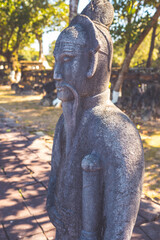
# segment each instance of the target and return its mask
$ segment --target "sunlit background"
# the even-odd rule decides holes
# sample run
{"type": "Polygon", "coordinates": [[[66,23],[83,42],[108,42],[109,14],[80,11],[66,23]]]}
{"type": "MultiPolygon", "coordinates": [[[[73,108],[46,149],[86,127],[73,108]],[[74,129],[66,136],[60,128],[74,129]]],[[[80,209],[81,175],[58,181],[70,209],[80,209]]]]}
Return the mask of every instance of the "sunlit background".
{"type": "MultiPolygon", "coordinates": [[[[55,40],[56,40],[60,32],[56,31],[52,31],[54,32],[44,33],[43,36],[43,51],[45,55],[49,54],[49,45],[55,40]]],[[[78,13],[80,13],[83,9],[89,2],[89,0],[80,0],[79,2],[78,9],[78,13]]],[[[36,51],[39,51],[39,45],[37,40],[35,40],[35,43],[31,45],[31,47],[35,48],[36,51]]],[[[70,2],[68,1],[67,1],[65,2],[70,2]]]]}

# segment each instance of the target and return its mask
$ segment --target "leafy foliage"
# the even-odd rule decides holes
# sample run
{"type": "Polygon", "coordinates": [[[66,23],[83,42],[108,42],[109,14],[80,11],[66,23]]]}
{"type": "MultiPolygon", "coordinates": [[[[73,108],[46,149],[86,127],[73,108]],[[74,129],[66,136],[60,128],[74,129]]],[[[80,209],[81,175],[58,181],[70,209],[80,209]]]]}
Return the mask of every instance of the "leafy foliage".
{"type": "Polygon", "coordinates": [[[28,43],[32,37],[31,30],[31,18],[32,14],[30,13],[34,10],[32,10],[30,5],[32,1],[14,1],[10,0],[6,1],[0,0],[1,13],[0,14],[1,21],[0,22],[0,54],[6,57],[6,58],[10,58],[12,53],[16,51],[18,48],[20,44],[24,45],[28,43]]]}
{"type": "MultiPolygon", "coordinates": [[[[114,92],[120,92],[124,79],[125,75],[128,71],[131,61],[135,53],[150,31],[153,26],[157,23],[158,18],[160,15],[160,4],[159,0],[152,0],[154,1],[146,0],[138,0],[140,1],[132,0],[127,1],[121,0],[112,0],[115,10],[115,19],[113,24],[111,30],[112,35],[115,41],[120,44],[124,44],[125,53],[125,57],[121,67],[117,81],[114,87],[114,92]]],[[[114,104],[118,99],[114,99],[114,104]]]]}
{"type": "MultiPolygon", "coordinates": [[[[130,67],[145,67],[148,56],[150,46],[152,31],[151,31],[144,40],[135,53],[131,61],[130,67]]],[[[121,67],[125,57],[125,44],[118,41],[114,43],[114,48],[113,63],[113,67],[121,67]]],[[[153,59],[152,63],[152,67],[159,67],[160,63],[160,34],[158,34],[160,31],[160,25],[159,28],[157,30],[157,35],[155,43],[155,45],[152,58],[153,59]]]]}
{"type": "Polygon", "coordinates": [[[114,0],[112,1],[115,11],[115,15],[111,30],[112,37],[113,37],[115,41],[118,40],[122,43],[125,41],[126,42],[130,42],[131,44],[137,42],[142,32],[150,22],[151,18],[155,12],[156,8],[155,7],[159,1],[157,0],[151,0],[153,1],[145,0],[138,0],[140,1],[132,0],[127,1],[123,0],[114,0]]]}
{"type": "Polygon", "coordinates": [[[0,6],[1,10],[0,15],[1,20],[0,23],[0,55],[5,56],[9,62],[12,54],[20,48],[18,47],[23,47],[28,45],[35,39],[35,35],[42,36],[43,31],[46,26],[55,28],[59,28],[65,25],[67,21],[68,7],[63,0],[58,0],[54,1],[44,0],[10,0],[6,1],[0,0],[0,6]],[[60,23],[63,22],[63,24],[60,23]]]}
{"type": "Polygon", "coordinates": [[[41,9],[39,9],[39,12],[35,19],[34,23],[33,24],[34,33],[39,35],[43,34],[45,27],[46,29],[45,31],[58,30],[56,31],[61,30],[68,25],[69,20],[68,18],[69,10],[69,6],[64,2],[66,1],[59,0],[55,0],[57,1],[52,1],[53,3],[48,2],[46,7],[41,9]]]}
{"type": "Polygon", "coordinates": [[[50,44],[49,49],[49,53],[46,57],[47,60],[50,66],[53,67],[54,65],[55,60],[53,56],[53,53],[55,46],[56,41],[54,41],[50,44]]]}
{"type": "Polygon", "coordinates": [[[38,51],[37,51],[33,48],[29,47],[25,47],[25,48],[19,50],[18,55],[18,59],[19,61],[23,60],[30,61],[38,61],[39,54],[38,51]]]}

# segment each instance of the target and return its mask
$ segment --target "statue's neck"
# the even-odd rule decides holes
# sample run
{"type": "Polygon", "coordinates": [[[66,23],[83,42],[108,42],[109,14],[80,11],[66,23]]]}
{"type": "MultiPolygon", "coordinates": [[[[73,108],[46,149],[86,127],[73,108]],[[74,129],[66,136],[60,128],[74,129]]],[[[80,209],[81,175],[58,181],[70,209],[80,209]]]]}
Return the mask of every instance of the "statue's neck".
{"type": "Polygon", "coordinates": [[[65,122],[66,142],[66,154],[68,155],[72,146],[73,140],[74,137],[77,131],[81,117],[83,114],[83,112],[87,110],[96,106],[105,105],[108,103],[110,103],[110,91],[108,88],[108,90],[104,92],[94,96],[89,97],[85,97],[79,98],[77,94],[77,98],[72,101],[68,102],[63,102],[62,105],[64,118],[65,122]]]}
{"type": "Polygon", "coordinates": [[[83,109],[83,111],[88,109],[93,108],[96,106],[104,105],[105,103],[105,105],[110,103],[110,89],[107,89],[107,90],[103,92],[93,96],[82,98],[81,99],[81,105],[83,109]]]}

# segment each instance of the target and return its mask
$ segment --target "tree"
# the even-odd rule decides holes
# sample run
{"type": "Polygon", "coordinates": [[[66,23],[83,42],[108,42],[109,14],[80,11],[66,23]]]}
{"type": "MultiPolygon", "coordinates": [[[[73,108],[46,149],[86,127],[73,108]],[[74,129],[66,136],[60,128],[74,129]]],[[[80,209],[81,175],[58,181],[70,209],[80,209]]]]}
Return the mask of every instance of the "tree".
{"type": "MultiPolygon", "coordinates": [[[[150,31],[148,35],[145,38],[136,51],[131,61],[130,66],[131,68],[138,67],[144,67],[145,69],[147,61],[150,49],[150,43],[152,35],[152,31],[150,31]]],[[[152,54],[152,59],[155,61],[158,57],[158,49],[156,45],[155,46],[155,47],[152,54]]]]}
{"type": "Polygon", "coordinates": [[[6,1],[0,0],[0,9],[1,7],[0,17],[1,21],[0,22],[0,55],[4,56],[9,63],[11,60],[12,55],[17,51],[20,45],[24,45],[31,41],[33,36],[31,33],[31,24],[30,3],[31,5],[33,4],[29,1],[10,1],[12,0],[6,1]]]}
{"type": "Polygon", "coordinates": [[[153,27],[153,30],[151,39],[151,43],[148,57],[146,66],[147,68],[151,67],[151,64],[153,52],[155,43],[156,33],[158,22],[158,20],[153,27]]]}
{"type": "MultiPolygon", "coordinates": [[[[65,8],[66,14],[67,10],[67,5],[61,0],[53,1],[53,3],[49,3],[52,1],[46,0],[10,0],[6,1],[0,0],[0,6],[1,10],[0,15],[0,55],[4,56],[9,63],[12,57],[13,53],[17,52],[19,48],[29,45],[29,43],[33,42],[36,36],[41,44],[42,40],[42,34],[45,27],[55,24],[55,27],[61,27],[61,21],[65,21],[62,12],[65,8]],[[61,10],[60,7],[64,7],[61,10]]],[[[42,50],[42,46],[40,49],[42,50]]]]}
{"type": "Polygon", "coordinates": [[[77,12],[79,0],[70,0],[70,9],[69,18],[69,22],[71,22],[71,21],[77,14],[77,12]]]}
{"type": "MultiPolygon", "coordinates": [[[[150,46],[152,35],[152,31],[150,31],[141,44],[138,48],[133,57],[131,61],[130,66],[131,68],[138,67],[146,67],[146,65],[148,57],[150,50],[150,46]]],[[[121,68],[123,62],[125,58],[125,44],[118,41],[117,41],[115,42],[114,43],[114,47],[113,62],[112,66],[115,67],[121,68]]],[[[160,34],[157,33],[160,33],[160,26],[157,27],[155,42],[153,51],[152,56],[152,62],[151,66],[154,67],[158,67],[158,60],[160,59],[159,55],[160,51],[159,52],[160,46],[160,34]]]]}
{"type": "Polygon", "coordinates": [[[158,25],[156,33],[158,34],[156,34],[155,45],[153,53],[152,66],[156,68],[159,68],[160,64],[160,22],[159,20],[159,25],[158,25]],[[155,59],[155,52],[156,51],[157,56],[155,59]]]}
{"type": "Polygon", "coordinates": [[[131,60],[135,53],[137,49],[149,32],[156,22],[160,14],[160,4],[158,0],[152,1],[147,0],[141,1],[134,1],[136,0],[128,1],[120,0],[118,1],[114,1],[115,14],[115,18],[111,32],[114,39],[125,43],[125,58],[123,62],[121,70],[119,74],[118,79],[114,87],[113,96],[112,102],[116,103],[119,95],[120,94],[125,75],[128,71],[131,60]],[[153,14],[154,11],[154,16],[153,14]]]}
{"type": "Polygon", "coordinates": [[[69,19],[68,20],[69,11],[69,7],[65,2],[64,0],[57,0],[52,3],[48,2],[45,8],[39,10],[39,13],[33,24],[33,32],[35,35],[39,43],[39,59],[42,59],[43,57],[43,51],[42,36],[44,32],[45,31],[49,32],[50,31],[57,30],[61,30],[68,25],[69,19]]]}
{"type": "Polygon", "coordinates": [[[54,40],[49,46],[49,53],[46,57],[47,61],[52,68],[54,67],[54,64],[55,60],[53,56],[53,52],[55,47],[56,40],[54,40]]]}
{"type": "Polygon", "coordinates": [[[18,54],[18,61],[24,60],[29,61],[38,61],[39,57],[39,52],[37,51],[33,48],[29,46],[30,47],[25,47],[21,49],[21,48],[19,49],[18,54]]]}

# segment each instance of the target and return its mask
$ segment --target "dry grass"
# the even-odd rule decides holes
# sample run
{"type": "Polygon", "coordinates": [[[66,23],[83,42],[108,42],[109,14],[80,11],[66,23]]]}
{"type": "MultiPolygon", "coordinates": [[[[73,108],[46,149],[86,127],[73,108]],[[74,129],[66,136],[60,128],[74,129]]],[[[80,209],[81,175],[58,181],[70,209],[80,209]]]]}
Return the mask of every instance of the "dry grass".
{"type": "Polygon", "coordinates": [[[147,196],[160,204],[160,124],[158,121],[156,125],[154,122],[146,124],[143,127],[144,131],[143,129],[141,135],[143,141],[143,145],[145,154],[145,171],[143,189],[144,194],[147,196]]]}
{"type": "Polygon", "coordinates": [[[48,135],[53,136],[56,124],[62,112],[62,111],[63,110],[52,107],[44,107],[39,104],[41,99],[42,99],[42,95],[31,95],[27,96],[19,95],[20,96],[15,95],[14,91],[11,91],[9,86],[0,86],[0,106],[11,112],[13,114],[12,116],[16,118],[17,123],[20,122],[20,124],[30,132],[33,133],[37,131],[41,131],[48,135]]]}
{"type": "MultiPolygon", "coordinates": [[[[11,116],[15,118],[17,122],[18,122],[31,133],[34,133],[38,131],[41,131],[50,136],[53,137],[56,124],[60,115],[61,115],[62,111],[61,109],[57,109],[53,107],[44,107],[38,104],[43,95],[18,96],[15,95],[14,91],[10,91],[10,87],[6,86],[0,86],[0,104],[1,108],[5,108],[6,110],[11,112],[11,116]]],[[[144,183],[143,190],[144,194],[160,204],[160,121],[155,121],[144,123],[140,121],[136,123],[142,138],[145,154],[145,158],[146,166],[144,183]]]]}

